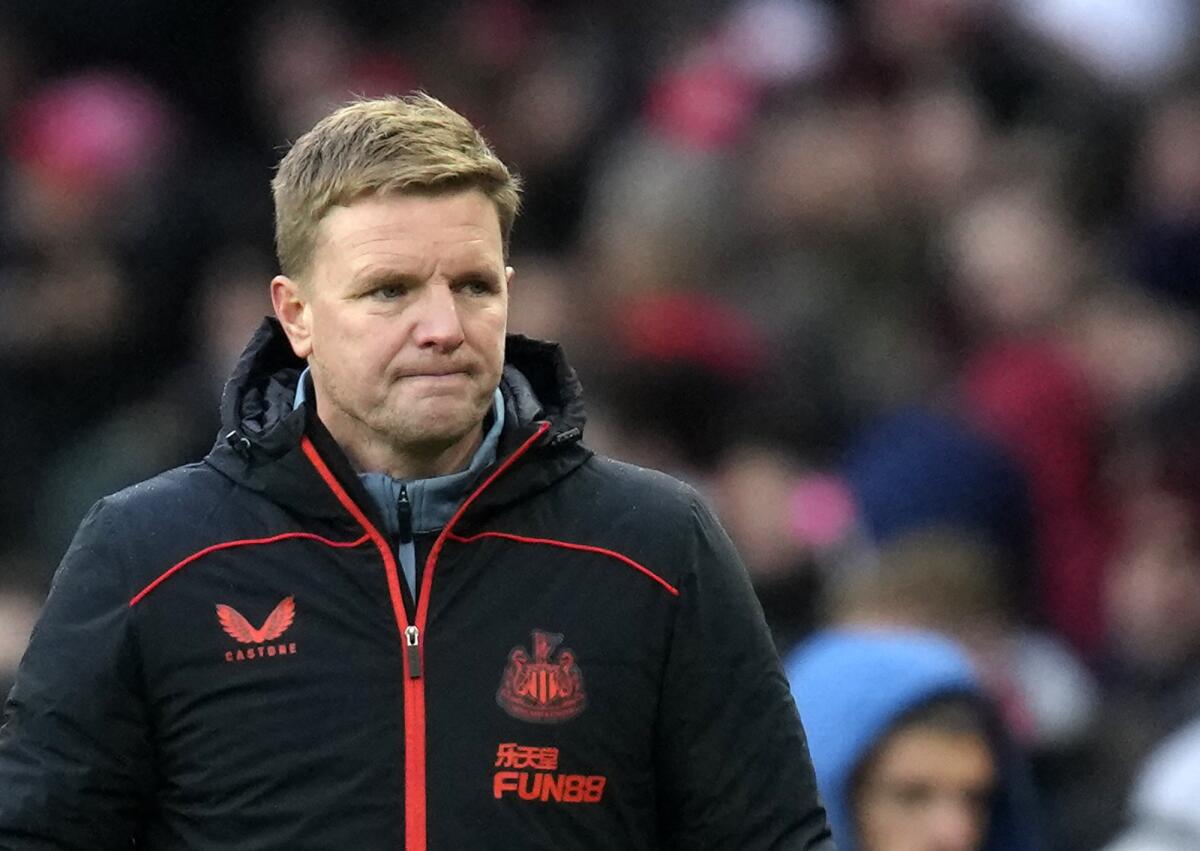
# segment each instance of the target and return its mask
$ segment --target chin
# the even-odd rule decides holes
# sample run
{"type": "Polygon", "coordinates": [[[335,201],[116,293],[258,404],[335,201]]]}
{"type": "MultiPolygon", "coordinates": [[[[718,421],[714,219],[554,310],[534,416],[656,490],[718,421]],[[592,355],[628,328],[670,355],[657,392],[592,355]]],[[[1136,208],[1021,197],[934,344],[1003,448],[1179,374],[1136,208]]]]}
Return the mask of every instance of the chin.
{"type": "Polygon", "coordinates": [[[401,422],[393,422],[385,424],[382,430],[395,436],[405,443],[449,446],[465,438],[481,426],[483,415],[476,415],[475,410],[464,410],[460,406],[458,410],[448,411],[428,411],[406,418],[401,422]]]}

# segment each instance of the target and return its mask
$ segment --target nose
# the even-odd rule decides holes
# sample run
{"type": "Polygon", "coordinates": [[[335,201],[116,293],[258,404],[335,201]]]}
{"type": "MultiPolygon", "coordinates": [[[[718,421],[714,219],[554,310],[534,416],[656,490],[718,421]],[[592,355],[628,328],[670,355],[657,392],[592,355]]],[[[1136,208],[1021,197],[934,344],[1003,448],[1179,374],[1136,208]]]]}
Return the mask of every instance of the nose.
{"type": "Polygon", "coordinates": [[[456,299],[449,286],[439,284],[425,287],[416,306],[417,310],[414,319],[414,340],[420,348],[449,352],[454,350],[464,342],[464,333],[456,299]]]}

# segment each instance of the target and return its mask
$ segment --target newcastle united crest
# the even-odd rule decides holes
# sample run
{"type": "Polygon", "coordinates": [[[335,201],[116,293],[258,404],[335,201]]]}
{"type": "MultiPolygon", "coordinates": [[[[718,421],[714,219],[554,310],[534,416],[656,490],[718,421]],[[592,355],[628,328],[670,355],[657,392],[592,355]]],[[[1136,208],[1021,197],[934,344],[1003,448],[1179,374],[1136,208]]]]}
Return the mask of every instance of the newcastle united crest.
{"type": "Polygon", "coordinates": [[[534,630],[532,636],[533,652],[532,659],[524,647],[518,646],[511,650],[496,698],[497,702],[510,716],[535,723],[554,723],[568,720],[580,714],[586,706],[583,678],[572,651],[568,648],[558,649],[564,635],[534,630]]]}

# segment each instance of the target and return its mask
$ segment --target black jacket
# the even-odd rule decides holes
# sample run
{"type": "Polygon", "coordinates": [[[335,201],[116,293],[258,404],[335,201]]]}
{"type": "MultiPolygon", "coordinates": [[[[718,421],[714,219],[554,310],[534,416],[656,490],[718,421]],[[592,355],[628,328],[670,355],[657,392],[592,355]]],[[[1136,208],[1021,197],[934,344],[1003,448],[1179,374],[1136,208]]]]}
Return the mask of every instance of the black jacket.
{"type": "Polygon", "coordinates": [[[498,457],[444,530],[417,542],[422,569],[416,606],[398,577],[392,541],[349,463],[307,405],[291,410],[299,363],[273,320],[259,331],[228,385],[221,410],[227,433],[203,462],[171,471],[103,500],[90,512],[66,555],[10,697],[0,738],[0,849],[305,849],[831,849],[800,722],[746,576],[727,538],[693,491],[672,478],[595,456],[579,443],[583,421],[577,381],[556,347],[513,336],[502,386],[507,416],[498,457]]]}

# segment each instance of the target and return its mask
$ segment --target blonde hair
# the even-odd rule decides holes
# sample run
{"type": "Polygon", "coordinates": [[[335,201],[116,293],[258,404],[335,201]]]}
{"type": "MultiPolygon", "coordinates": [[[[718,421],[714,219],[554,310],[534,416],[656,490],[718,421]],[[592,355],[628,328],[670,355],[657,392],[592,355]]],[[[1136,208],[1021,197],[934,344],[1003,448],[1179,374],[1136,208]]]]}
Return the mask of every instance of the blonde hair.
{"type": "Polygon", "coordinates": [[[276,218],[275,241],[281,272],[292,277],[304,275],[311,263],[319,223],[332,207],[346,205],[365,195],[392,192],[426,194],[479,188],[497,208],[505,250],[519,206],[520,181],[494,153],[477,129],[465,118],[428,94],[420,93],[407,96],[356,100],[329,114],[296,141],[280,163],[272,183],[276,218]]]}

